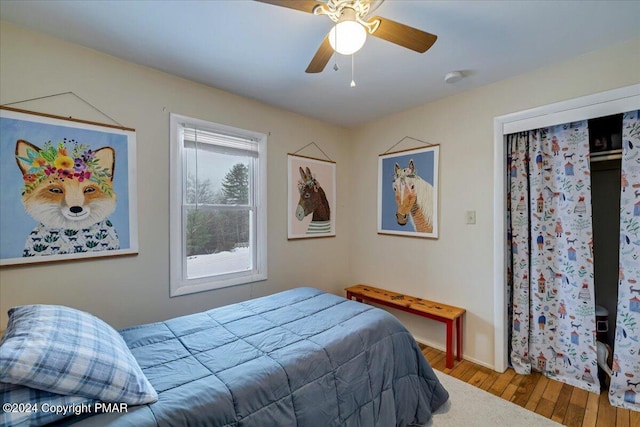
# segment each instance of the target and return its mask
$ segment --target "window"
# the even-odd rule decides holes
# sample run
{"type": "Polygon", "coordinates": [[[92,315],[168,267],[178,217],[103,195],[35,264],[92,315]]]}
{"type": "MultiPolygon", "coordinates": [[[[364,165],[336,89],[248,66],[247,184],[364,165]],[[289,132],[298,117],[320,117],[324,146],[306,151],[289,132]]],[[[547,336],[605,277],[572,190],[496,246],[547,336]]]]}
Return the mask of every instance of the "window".
{"type": "Polygon", "coordinates": [[[170,118],[171,146],[170,239],[170,256],[171,296],[176,296],[267,279],[266,247],[266,135],[172,114],[170,118]]]}

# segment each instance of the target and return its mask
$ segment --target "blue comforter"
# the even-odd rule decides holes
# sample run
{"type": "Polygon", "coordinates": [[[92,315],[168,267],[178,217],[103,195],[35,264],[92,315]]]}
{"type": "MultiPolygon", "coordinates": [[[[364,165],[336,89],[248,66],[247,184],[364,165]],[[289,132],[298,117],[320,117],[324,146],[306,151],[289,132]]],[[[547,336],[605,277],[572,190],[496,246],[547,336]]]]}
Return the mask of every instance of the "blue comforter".
{"type": "Polygon", "coordinates": [[[123,414],[113,413],[96,415],[80,420],[67,418],[66,425],[155,426],[340,426],[384,427],[426,423],[431,417],[431,413],[448,399],[448,393],[441,385],[411,335],[393,316],[382,310],[311,288],[298,288],[273,295],[161,322],[124,329],[121,333],[160,398],[156,403],[130,408],[123,414]]]}

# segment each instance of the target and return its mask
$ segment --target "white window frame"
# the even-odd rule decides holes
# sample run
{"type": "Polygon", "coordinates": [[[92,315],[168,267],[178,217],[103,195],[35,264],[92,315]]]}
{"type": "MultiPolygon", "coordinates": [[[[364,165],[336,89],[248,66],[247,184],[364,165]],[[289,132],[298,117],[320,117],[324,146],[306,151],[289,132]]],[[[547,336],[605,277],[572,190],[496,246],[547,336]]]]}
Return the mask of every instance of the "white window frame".
{"type": "Polygon", "coordinates": [[[260,133],[171,113],[170,120],[170,290],[171,297],[255,282],[267,279],[267,206],[266,202],[267,182],[267,135],[260,133]],[[247,271],[189,279],[187,278],[186,253],[186,243],[184,225],[185,200],[184,193],[185,186],[183,139],[184,128],[196,128],[223,135],[255,141],[258,147],[258,155],[253,171],[249,174],[252,180],[253,196],[249,198],[255,214],[250,245],[252,249],[252,269],[247,271]]]}

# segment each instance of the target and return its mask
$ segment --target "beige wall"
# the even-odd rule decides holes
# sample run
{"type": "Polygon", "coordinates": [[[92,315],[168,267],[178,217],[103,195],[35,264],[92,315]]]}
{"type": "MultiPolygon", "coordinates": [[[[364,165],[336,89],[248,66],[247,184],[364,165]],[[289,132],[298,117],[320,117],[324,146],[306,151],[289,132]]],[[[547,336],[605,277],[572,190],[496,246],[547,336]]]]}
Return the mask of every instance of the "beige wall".
{"type": "MultiPolygon", "coordinates": [[[[542,69],[435,102],[373,122],[357,130],[354,135],[351,170],[357,171],[357,179],[351,179],[353,213],[358,219],[351,230],[351,277],[355,280],[466,308],[464,351],[467,357],[491,367],[494,363],[493,224],[493,119],[497,116],[640,82],[640,41],[631,42],[572,59],[559,65],[542,69]],[[440,145],[440,236],[438,240],[407,238],[377,234],[377,168],[378,156],[406,135],[440,145]],[[465,222],[466,210],[476,210],[477,224],[468,226],[465,222]]],[[[395,312],[418,339],[442,347],[445,339],[442,325],[399,312],[395,312]]],[[[411,148],[407,145],[397,148],[411,148]]]]}
{"type": "MultiPolygon", "coordinates": [[[[8,308],[15,305],[35,303],[64,304],[92,312],[117,327],[158,320],[202,310],[301,285],[315,286],[334,293],[341,293],[348,275],[348,241],[347,222],[350,206],[346,201],[349,180],[348,169],[340,166],[348,164],[350,153],[346,130],[124,61],[2,22],[0,29],[0,104],[69,91],[83,98],[122,124],[136,129],[138,178],[139,256],[4,268],[0,269],[0,330],[6,325],[8,308]],[[268,281],[169,299],[168,267],[169,247],[169,112],[270,134],[268,141],[268,281]],[[287,153],[296,151],[314,140],[337,164],[337,208],[339,215],[336,238],[287,241],[286,214],[287,153]],[[318,260],[323,260],[320,268],[313,266],[318,260]]],[[[40,102],[20,104],[15,107],[109,123],[109,120],[71,96],[61,96],[40,102]]],[[[321,157],[322,153],[306,150],[301,153],[321,157]]]]}
{"type": "MultiPolygon", "coordinates": [[[[347,283],[368,283],[468,308],[465,326],[465,356],[488,366],[493,366],[493,180],[493,117],[640,82],[640,40],[616,46],[378,120],[354,130],[345,130],[127,62],[4,23],[0,27],[0,104],[71,90],[123,124],[137,129],[139,238],[140,254],[135,257],[0,269],[0,324],[6,324],[6,310],[13,305],[35,303],[60,303],[91,311],[118,327],[189,313],[301,285],[311,285],[339,294],[347,283]],[[242,128],[270,133],[268,154],[269,204],[269,281],[169,299],[168,268],[168,177],[169,164],[168,117],[169,111],[242,128]],[[406,135],[440,145],[440,239],[434,240],[377,235],[377,157],[406,135]],[[286,241],[286,155],[315,140],[337,163],[338,215],[337,238],[286,241]],[[477,211],[477,225],[465,225],[465,210],[477,211]],[[312,269],[309,260],[320,261],[320,268],[312,269]]],[[[103,117],[79,103],[61,97],[35,105],[25,104],[19,107],[103,121],[103,117]]],[[[394,311],[419,339],[443,347],[445,329],[439,324],[394,311]]]]}

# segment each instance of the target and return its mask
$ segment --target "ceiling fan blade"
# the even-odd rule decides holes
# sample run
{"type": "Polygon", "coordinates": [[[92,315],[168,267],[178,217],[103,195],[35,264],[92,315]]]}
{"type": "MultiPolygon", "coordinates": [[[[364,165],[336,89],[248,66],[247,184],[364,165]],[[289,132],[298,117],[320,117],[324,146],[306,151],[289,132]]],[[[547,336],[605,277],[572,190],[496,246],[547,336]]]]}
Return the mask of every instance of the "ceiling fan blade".
{"type": "Polygon", "coordinates": [[[329,42],[329,35],[327,34],[324,39],[322,43],[314,56],[306,70],[306,73],[317,73],[322,72],[326,65],[329,61],[334,52],[329,42]]]}
{"type": "Polygon", "coordinates": [[[319,6],[325,4],[321,2],[313,0],[253,0],[260,2],[279,6],[297,10],[309,13],[313,13],[314,9],[319,6]]]}
{"type": "Polygon", "coordinates": [[[379,27],[371,35],[391,42],[420,53],[427,51],[437,40],[437,36],[397,22],[378,16],[369,19],[369,23],[376,20],[380,21],[379,27]]]}

